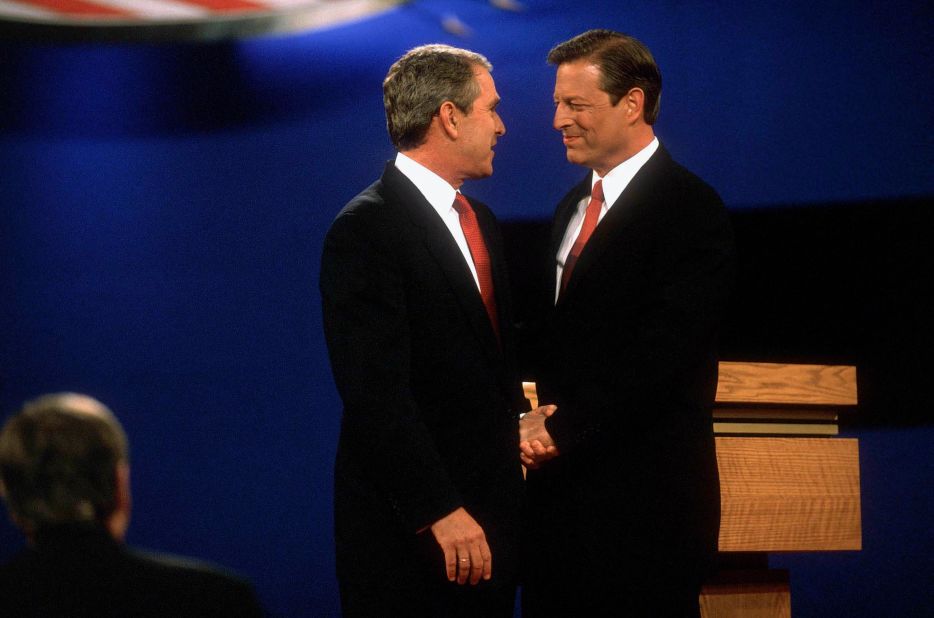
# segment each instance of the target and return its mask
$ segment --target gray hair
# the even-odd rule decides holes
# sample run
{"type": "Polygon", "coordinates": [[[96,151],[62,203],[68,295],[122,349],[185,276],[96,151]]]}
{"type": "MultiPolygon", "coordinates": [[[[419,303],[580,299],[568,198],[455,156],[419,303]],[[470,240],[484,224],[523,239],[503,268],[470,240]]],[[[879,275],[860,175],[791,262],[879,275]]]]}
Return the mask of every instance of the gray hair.
{"type": "Polygon", "coordinates": [[[484,56],[471,51],[440,44],[432,44],[413,48],[391,66],[383,83],[384,104],[387,120],[387,128],[392,142],[399,151],[411,150],[423,143],[432,119],[444,101],[451,101],[463,113],[470,113],[473,103],[480,94],[480,88],[473,74],[477,66],[492,72],[492,66],[484,56]]]}
{"type": "Polygon", "coordinates": [[[95,521],[104,522],[116,509],[116,472],[118,464],[128,460],[127,438],[119,422],[104,404],[82,394],[60,393],[43,396],[25,404],[22,410],[8,420],[0,433],[0,488],[11,512],[22,524],[34,530],[65,523],[95,521]]]}

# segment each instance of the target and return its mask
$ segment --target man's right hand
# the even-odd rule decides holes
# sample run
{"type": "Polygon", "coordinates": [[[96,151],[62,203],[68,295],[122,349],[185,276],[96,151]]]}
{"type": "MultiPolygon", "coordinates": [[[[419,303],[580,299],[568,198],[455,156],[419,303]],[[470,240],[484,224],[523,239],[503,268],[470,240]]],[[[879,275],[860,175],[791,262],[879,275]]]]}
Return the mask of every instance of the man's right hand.
{"type": "Polygon", "coordinates": [[[462,585],[469,580],[471,585],[476,585],[480,579],[489,580],[492,575],[492,556],[483,529],[465,509],[461,507],[431,525],[430,528],[443,552],[448,580],[462,585]]]}
{"type": "Polygon", "coordinates": [[[557,409],[556,405],[544,405],[527,413],[519,420],[519,435],[520,459],[527,468],[536,469],[543,463],[559,455],[560,453],[545,425],[545,420],[554,414],[557,409]]]}

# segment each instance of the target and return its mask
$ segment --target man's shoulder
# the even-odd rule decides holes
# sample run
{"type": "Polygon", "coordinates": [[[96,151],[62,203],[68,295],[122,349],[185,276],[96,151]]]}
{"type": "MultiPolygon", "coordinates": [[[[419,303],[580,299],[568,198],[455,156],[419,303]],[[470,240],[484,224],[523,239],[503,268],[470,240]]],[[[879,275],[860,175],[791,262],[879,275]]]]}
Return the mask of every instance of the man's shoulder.
{"type": "Polygon", "coordinates": [[[244,577],[224,567],[208,562],[170,554],[158,553],[128,547],[123,551],[127,576],[126,589],[166,611],[179,612],[175,615],[209,615],[258,616],[262,615],[252,584],[244,577]]]}
{"type": "MultiPolygon", "coordinates": [[[[398,219],[399,211],[404,209],[405,204],[417,199],[420,195],[415,185],[389,162],[382,175],[348,201],[335,218],[333,224],[345,219],[352,219],[359,223],[374,223],[381,219],[398,219]]],[[[385,225],[385,220],[379,224],[385,225]]]]}
{"type": "Polygon", "coordinates": [[[337,214],[330,223],[325,240],[325,250],[334,243],[352,242],[357,239],[373,242],[384,235],[394,224],[392,215],[389,211],[392,207],[386,202],[385,189],[381,180],[377,180],[350,200],[337,214]]]}
{"type": "Polygon", "coordinates": [[[656,154],[654,164],[645,166],[659,186],[672,192],[694,195],[710,199],[715,202],[720,202],[719,195],[713,187],[698,175],[690,170],[672,157],[663,147],[656,154]]]}
{"type": "Polygon", "coordinates": [[[433,211],[415,186],[404,175],[391,165],[387,165],[383,175],[351,199],[339,212],[330,224],[325,243],[325,252],[330,247],[348,242],[352,244],[366,243],[384,247],[394,246],[410,237],[414,230],[430,224],[433,211]]]}
{"type": "Polygon", "coordinates": [[[126,548],[126,559],[142,572],[155,578],[163,577],[168,580],[185,581],[234,587],[249,586],[247,580],[230,570],[209,562],[192,558],[170,554],[152,552],[134,548],[126,548]]]}
{"type": "Polygon", "coordinates": [[[222,567],[203,561],[121,547],[100,552],[92,551],[81,556],[73,554],[57,556],[48,552],[24,551],[0,567],[0,615],[44,616],[57,615],[91,616],[129,615],[150,616],[261,616],[262,612],[251,583],[244,578],[222,567]]]}
{"type": "Polygon", "coordinates": [[[382,179],[378,179],[361,191],[348,201],[344,207],[338,213],[337,218],[350,215],[364,215],[370,212],[378,212],[385,205],[387,198],[385,191],[385,187],[382,179]]]}

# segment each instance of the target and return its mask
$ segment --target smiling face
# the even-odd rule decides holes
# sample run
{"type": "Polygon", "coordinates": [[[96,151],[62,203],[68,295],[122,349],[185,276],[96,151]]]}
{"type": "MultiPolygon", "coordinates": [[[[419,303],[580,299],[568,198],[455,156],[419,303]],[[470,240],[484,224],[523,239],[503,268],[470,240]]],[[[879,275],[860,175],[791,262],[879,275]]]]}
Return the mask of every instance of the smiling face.
{"type": "Polygon", "coordinates": [[[613,106],[609,94],[600,88],[600,69],[587,60],[579,60],[558,65],[554,93],[555,111],[553,127],[562,133],[568,161],[593,169],[602,176],[635,153],[632,132],[632,127],[637,118],[633,118],[633,109],[629,104],[629,97],[623,97],[613,106]]]}
{"type": "Polygon", "coordinates": [[[469,113],[456,112],[457,128],[458,133],[459,175],[461,179],[474,179],[490,176],[493,171],[492,163],[494,155],[493,148],[498,138],[505,133],[505,126],[496,110],[500,99],[489,71],[481,67],[477,67],[474,72],[474,76],[480,89],[480,93],[473,103],[469,113]]]}

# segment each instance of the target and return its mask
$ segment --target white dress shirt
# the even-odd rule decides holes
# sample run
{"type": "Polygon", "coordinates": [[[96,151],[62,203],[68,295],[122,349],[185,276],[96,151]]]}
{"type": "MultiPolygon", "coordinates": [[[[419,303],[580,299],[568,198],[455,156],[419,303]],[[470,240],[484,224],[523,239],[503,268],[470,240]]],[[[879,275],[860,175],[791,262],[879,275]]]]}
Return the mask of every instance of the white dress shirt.
{"type": "Polygon", "coordinates": [[[446,181],[429,169],[400,152],[397,155],[394,163],[396,168],[412,182],[436,211],[446,225],[459,248],[479,290],[480,286],[478,277],[471,253],[460,223],[459,216],[453,205],[457,191],[446,181]]]}
{"type": "MultiPolygon", "coordinates": [[[[591,190],[598,180],[602,180],[603,191],[605,200],[602,205],[598,217],[598,225],[635,175],[655,152],[660,144],[656,137],[643,149],[611,170],[601,179],[596,172],[592,172],[591,181],[591,190]]],[[[572,215],[556,256],[556,280],[554,301],[557,302],[560,291],[561,281],[564,265],[582,226],[587,206],[590,200],[590,194],[587,194],[577,205],[575,213],[572,215]]]]}

